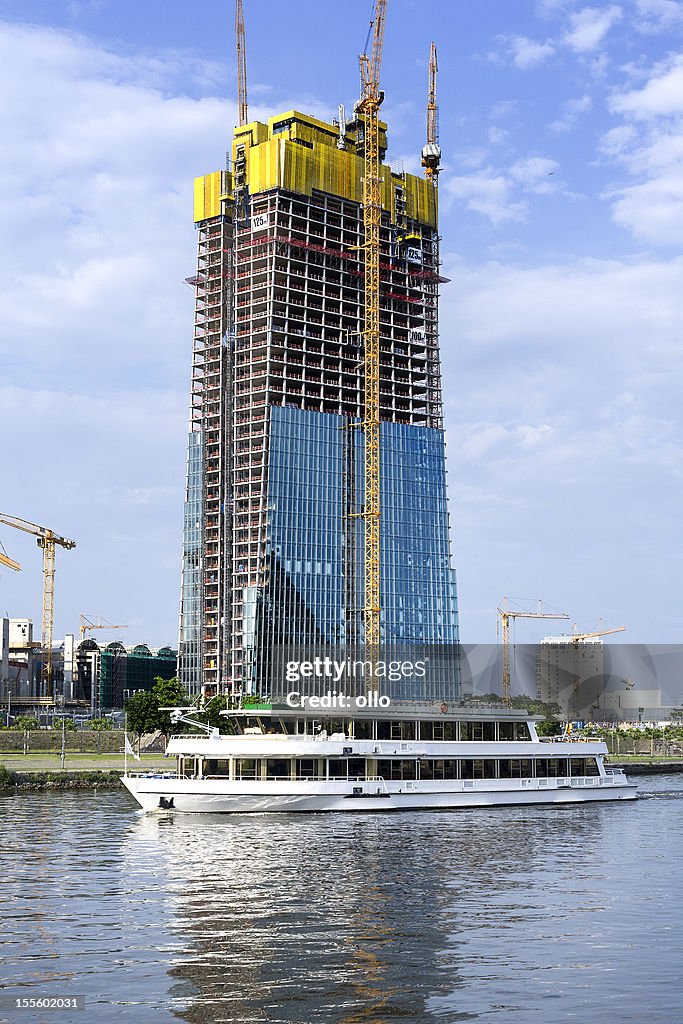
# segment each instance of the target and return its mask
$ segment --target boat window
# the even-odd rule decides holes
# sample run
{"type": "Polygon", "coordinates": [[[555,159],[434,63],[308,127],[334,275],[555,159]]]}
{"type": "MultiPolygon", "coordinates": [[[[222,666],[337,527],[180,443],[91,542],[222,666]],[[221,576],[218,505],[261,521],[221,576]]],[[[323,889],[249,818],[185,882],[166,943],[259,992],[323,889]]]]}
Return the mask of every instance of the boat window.
{"type": "Polygon", "coordinates": [[[415,721],[397,721],[395,720],[390,722],[390,740],[415,740],[415,721]]]}
{"type": "Polygon", "coordinates": [[[377,765],[378,775],[387,780],[403,780],[401,779],[414,780],[417,776],[417,764],[415,760],[378,760],[377,765]]]}
{"type": "Polygon", "coordinates": [[[432,780],[454,779],[458,777],[458,762],[454,759],[420,759],[420,778],[425,779],[432,780]]]}
{"type": "Polygon", "coordinates": [[[291,735],[296,734],[297,730],[297,720],[293,718],[284,718],[280,720],[282,727],[282,731],[287,734],[291,735]]]}
{"type": "Polygon", "coordinates": [[[347,759],[330,759],[328,763],[328,777],[331,779],[347,779],[348,771],[347,759]]]}
{"type": "Polygon", "coordinates": [[[317,759],[308,758],[310,759],[298,759],[296,762],[296,778],[314,778],[318,776],[318,763],[317,759]]]}
{"type": "Polygon", "coordinates": [[[502,741],[511,741],[515,739],[515,722],[498,722],[499,740],[502,741]]]}
{"type": "Polygon", "coordinates": [[[513,759],[500,759],[499,766],[500,777],[504,779],[517,778],[526,778],[531,777],[531,760],[527,758],[520,759],[517,758],[513,759]]]}
{"type": "Polygon", "coordinates": [[[204,764],[204,777],[229,777],[229,759],[207,759],[204,764]]]}
{"type": "Polygon", "coordinates": [[[365,758],[350,758],[348,761],[348,777],[354,779],[360,779],[365,778],[366,774],[365,758]]]}
{"type": "Polygon", "coordinates": [[[458,723],[454,721],[445,721],[443,724],[443,737],[444,741],[453,742],[458,740],[458,723]]]}
{"type": "Polygon", "coordinates": [[[439,721],[420,721],[420,739],[429,741],[434,740],[443,740],[443,722],[439,721]]]}
{"type": "Polygon", "coordinates": [[[322,719],[319,723],[320,728],[315,731],[326,731],[328,736],[335,734],[345,734],[345,723],[343,718],[328,718],[326,719],[322,719]]]}
{"type": "Polygon", "coordinates": [[[596,758],[570,758],[570,769],[572,777],[583,776],[594,776],[599,774],[596,758]]]}
{"type": "Polygon", "coordinates": [[[377,734],[377,740],[390,740],[391,722],[384,720],[378,720],[376,724],[377,734]]]}
{"type": "MultiPolygon", "coordinates": [[[[473,763],[473,774],[474,779],[497,778],[497,765],[496,761],[488,759],[475,759],[473,763]]],[[[484,723],[487,725],[491,723],[484,723]]]]}
{"type": "Polygon", "coordinates": [[[530,734],[527,722],[517,722],[515,725],[515,739],[519,741],[528,741],[530,738],[530,734]]]}
{"type": "Polygon", "coordinates": [[[276,759],[266,759],[266,777],[269,779],[285,780],[290,778],[291,772],[291,764],[289,759],[280,758],[276,759]]]}
{"type": "Polygon", "coordinates": [[[244,725],[245,732],[248,730],[252,730],[256,729],[262,732],[263,730],[263,724],[260,718],[250,716],[246,718],[244,725]]]}
{"type": "Polygon", "coordinates": [[[562,777],[567,777],[568,771],[567,759],[563,758],[538,758],[536,761],[536,776],[540,778],[545,777],[551,778],[562,777]]]}
{"type": "Polygon", "coordinates": [[[373,739],[373,720],[368,720],[354,719],[352,722],[354,739],[365,739],[369,740],[373,739]]]}
{"type": "Polygon", "coordinates": [[[259,759],[241,758],[235,759],[235,779],[254,779],[260,777],[260,763],[259,759]]]}
{"type": "Polygon", "coordinates": [[[265,733],[270,735],[277,734],[282,734],[286,732],[282,721],[278,718],[267,718],[263,720],[263,728],[265,733]]]}

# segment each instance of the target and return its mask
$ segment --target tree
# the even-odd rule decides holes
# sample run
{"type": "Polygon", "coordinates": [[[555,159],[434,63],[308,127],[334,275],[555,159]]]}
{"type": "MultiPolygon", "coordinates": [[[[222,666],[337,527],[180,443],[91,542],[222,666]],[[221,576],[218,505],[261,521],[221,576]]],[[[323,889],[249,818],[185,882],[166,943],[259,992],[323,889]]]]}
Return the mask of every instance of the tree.
{"type": "Polygon", "coordinates": [[[169,712],[160,712],[158,709],[162,707],[187,706],[188,698],[179,681],[176,677],[169,680],[156,677],[152,693],[157,703],[157,722],[156,728],[163,733],[167,740],[173,731],[173,726],[169,712]]]}
{"type": "Polygon", "coordinates": [[[17,716],[12,727],[14,730],[21,731],[27,731],[39,729],[39,721],[35,716],[25,715],[17,716]]]}
{"type": "Polygon", "coordinates": [[[92,731],[108,731],[112,729],[112,723],[110,719],[106,718],[95,718],[90,720],[89,726],[92,731]]]}
{"type": "Polygon", "coordinates": [[[149,691],[140,691],[128,699],[125,704],[128,728],[138,736],[138,741],[143,734],[157,732],[159,715],[158,709],[159,705],[154,693],[149,691]]]}

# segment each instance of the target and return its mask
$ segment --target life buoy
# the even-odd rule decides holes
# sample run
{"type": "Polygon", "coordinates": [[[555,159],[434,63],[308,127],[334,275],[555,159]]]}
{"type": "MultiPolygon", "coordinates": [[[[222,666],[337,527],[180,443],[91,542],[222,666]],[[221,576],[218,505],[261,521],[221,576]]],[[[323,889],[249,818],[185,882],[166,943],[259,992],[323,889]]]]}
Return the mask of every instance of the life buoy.
{"type": "Polygon", "coordinates": [[[446,714],[448,711],[448,704],[444,702],[440,704],[440,710],[442,714],[446,714]]]}

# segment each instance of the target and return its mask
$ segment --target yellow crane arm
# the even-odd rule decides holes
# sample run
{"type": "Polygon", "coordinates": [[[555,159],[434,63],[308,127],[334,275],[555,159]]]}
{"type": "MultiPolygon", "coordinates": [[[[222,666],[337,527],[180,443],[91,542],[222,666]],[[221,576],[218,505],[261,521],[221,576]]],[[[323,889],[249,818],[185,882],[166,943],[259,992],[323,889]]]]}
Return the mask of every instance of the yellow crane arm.
{"type": "Polygon", "coordinates": [[[21,565],[2,552],[0,550],[0,564],[1,564],[16,571],[21,571],[21,565]]]}
{"type": "Polygon", "coordinates": [[[591,633],[575,634],[570,635],[568,639],[572,642],[577,642],[612,634],[623,631],[627,628],[624,626],[620,626],[605,630],[590,632],[591,633]]]}
{"type": "Polygon", "coordinates": [[[35,536],[40,540],[46,540],[68,549],[72,549],[76,546],[76,542],[63,537],[44,527],[35,524],[17,517],[11,516],[4,514],[0,514],[0,523],[17,529],[35,536]]]}

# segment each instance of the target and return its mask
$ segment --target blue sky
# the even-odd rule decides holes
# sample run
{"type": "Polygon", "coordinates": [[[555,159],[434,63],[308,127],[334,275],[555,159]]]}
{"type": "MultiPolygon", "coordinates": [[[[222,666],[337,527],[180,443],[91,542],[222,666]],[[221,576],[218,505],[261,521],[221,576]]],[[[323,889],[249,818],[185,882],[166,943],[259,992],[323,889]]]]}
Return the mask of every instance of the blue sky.
{"type": "MultiPolygon", "coordinates": [[[[645,0],[587,4],[570,0],[390,0],[383,72],[392,161],[417,171],[424,132],[427,58],[432,37],[439,50],[440,133],[444,159],[440,190],[443,245],[442,343],[451,511],[464,641],[489,642],[495,638],[495,608],[502,596],[545,600],[588,629],[599,619],[628,626],[624,641],[673,643],[680,639],[681,387],[683,313],[683,1],[645,0]]],[[[1,239],[0,406],[3,511],[48,525],[79,543],[73,552],[58,552],[55,635],[77,629],[79,611],[131,625],[124,638],[156,644],[176,642],[192,292],[182,281],[193,272],[192,178],[222,165],[236,115],[232,3],[206,0],[200,5],[172,0],[0,0],[1,239]]],[[[251,114],[263,117],[294,106],[329,118],[357,95],[357,54],[365,41],[371,4],[364,2],[245,0],[251,114]]],[[[41,562],[32,538],[0,528],[0,542],[25,567],[21,575],[0,569],[0,612],[40,619],[41,562]]],[[[519,642],[540,639],[538,623],[517,625],[519,642]]]]}

